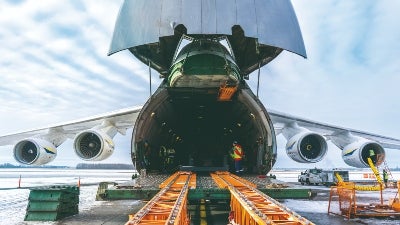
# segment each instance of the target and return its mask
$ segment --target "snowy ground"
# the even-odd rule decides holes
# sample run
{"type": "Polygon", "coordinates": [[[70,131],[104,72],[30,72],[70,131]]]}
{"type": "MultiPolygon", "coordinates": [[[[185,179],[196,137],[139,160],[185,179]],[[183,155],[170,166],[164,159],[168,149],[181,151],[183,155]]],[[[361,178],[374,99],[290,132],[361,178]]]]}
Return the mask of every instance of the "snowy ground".
{"type": "Polygon", "coordinates": [[[39,186],[52,185],[76,185],[79,179],[82,185],[96,184],[103,181],[111,181],[116,182],[130,180],[135,171],[129,170],[86,170],[64,169],[0,169],[0,191],[9,188],[17,188],[21,179],[20,184],[21,188],[27,188],[39,186]]]}
{"type": "Polygon", "coordinates": [[[104,204],[104,202],[95,201],[98,184],[99,182],[106,181],[121,182],[130,180],[133,173],[133,171],[125,170],[75,170],[53,169],[0,169],[0,225],[11,225],[16,224],[20,225],[25,224],[33,225],[40,224],[54,225],[57,222],[24,222],[30,187],[57,185],[77,185],[79,179],[81,184],[80,193],[79,211],[82,212],[98,205],[104,204]],[[21,188],[18,189],[19,177],[21,174],[21,188]]]}

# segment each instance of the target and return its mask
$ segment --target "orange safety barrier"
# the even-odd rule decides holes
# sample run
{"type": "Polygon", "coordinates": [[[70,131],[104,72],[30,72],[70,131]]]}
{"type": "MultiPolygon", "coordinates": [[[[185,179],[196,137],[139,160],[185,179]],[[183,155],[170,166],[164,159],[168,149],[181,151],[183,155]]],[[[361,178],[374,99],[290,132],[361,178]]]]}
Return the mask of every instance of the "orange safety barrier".
{"type": "Polygon", "coordinates": [[[125,225],[163,225],[167,224],[176,225],[186,225],[190,224],[190,219],[187,210],[187,197],[189,188],[195,188],[196,182],[196,175],[189,172],[177,172],[159,186],[163,186],[162,190],[155,196],[140,210],[134,215],[130,215],[129,220],[125,225]]]}
{"type": "Polygon", "coordinates": [[[328,207],[328,214],[334,214],[343,216],[349,219],[351,216],[355,214],[356,206],[355,183],[351,182],[339,182],[339,186],[332,186],[330,192],[329,202],[328,207]]]}
{"type": "MultiPolygon", "coordinates": [[[[360,190],[359,186],[352,182],[339,182],[337,186],[332,186],[330,192],[328,210],[328,214],[334,214],[343,216],[348,219],[355,217],[383,217],[400,216],[400,212],[397,209],[397,204],[393,204],[399,200],[397,198],[389,200],[389,204],[384,204],[382,193],[382,187],[380,190],[379,197],[375,194],[375,200],[380,199],[380,203],[363,202],[362,204],[356,194],[361,191],[366,191],[366,189],[362,189],[360,190]]],[[[378,192],[371,189],[369,191],[376,193],[378,192]]],[[[369,195],[370,199],[373,195],[369,195]]],[[[398,191],[400,192],[400,188],[398,191]]]]}
{"type": "Polygon", "coordinates": [[[256,185],[244,179],[227,172],[217,172],[210,174],[219,187],[229,189],[231,193],[231,209],[232,211],[229,217],[231,224],[250,225],[272,224],[289,225],[314,224],[288,208],[256,189],[256,185]]]}

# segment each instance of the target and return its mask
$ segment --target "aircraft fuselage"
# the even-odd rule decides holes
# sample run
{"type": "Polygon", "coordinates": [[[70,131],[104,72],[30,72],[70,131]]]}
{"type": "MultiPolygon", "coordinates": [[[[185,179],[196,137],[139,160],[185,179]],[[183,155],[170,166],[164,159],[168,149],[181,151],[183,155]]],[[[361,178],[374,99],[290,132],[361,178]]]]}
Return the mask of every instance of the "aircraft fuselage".
{"type": "Polygon", "coordinates": [[[164,171],[169,172],[176,169],[180,166],[191,166],[199,168],[218,169],[229,168],[231,160],[229,153],[234,140],[241,144],[245,153],[244,165],[249,173],[267,173],[276,161],[276,140],[273,125],[265,108],[253,93],[242,77],[233,56],[227,47],[217,40],[205,40],[196,40],[182,48],[176,55],[171,65],[169,74],[163,81],[157,90],[145,104],[136,121],[132,141],[132,154],[134,163],[138,170],[145,168],[152,171],[164,171]]]}

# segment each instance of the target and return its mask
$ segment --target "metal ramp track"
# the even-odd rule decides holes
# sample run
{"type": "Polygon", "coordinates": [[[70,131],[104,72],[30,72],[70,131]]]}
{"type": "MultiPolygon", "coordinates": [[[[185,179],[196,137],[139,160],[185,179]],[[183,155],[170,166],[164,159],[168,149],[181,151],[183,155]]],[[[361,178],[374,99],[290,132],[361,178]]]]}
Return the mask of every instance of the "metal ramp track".
{"type": "Polygon", "coordinates": [[[229,219],[231,224],[250,225],[272,224],[287,225],[297,225],[306,224],[310,225],[314,224],[278,202],[256,189],[256,185],[246,180],[227,172],[216,172],[211,174],[212,177],[220,188],[228,188],[231,193],[231,209],[232,211],[229,219]]]}
{"type": "Polygon", "coordinates": [[[191,172],[176,172],[160,185],[161,191],[155,196],[140,210],[134,215],[130,215],[129,221],[124,225],[163,225],[167,224],[174,225],[186,225],[190,223],[190,220],[187,211],[187,197],[189,188],[195,188],[196,184],[196,174],[192,174],[191,172]]]}

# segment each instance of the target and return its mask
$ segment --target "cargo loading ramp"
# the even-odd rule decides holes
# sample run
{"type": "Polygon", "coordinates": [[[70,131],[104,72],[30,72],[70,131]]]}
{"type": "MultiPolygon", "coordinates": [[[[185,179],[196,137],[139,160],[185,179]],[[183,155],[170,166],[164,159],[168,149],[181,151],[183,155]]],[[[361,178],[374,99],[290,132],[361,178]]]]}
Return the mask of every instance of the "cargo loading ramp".
{"type": "Polygon", "coordinates": [[[160,184],[161,191],[155,196],[140,210],[134,215],[130,215],[129,221],[125,225],[161,225],[163,224],[186,225],[190,223],[190,219],[187,210],[187,197],[189,188],[195,188],[196,184],[196,174],[189,172],[177,172],[160,184]]]}
{"type": "Polygon", "coordinates": [[[231,209],[232,211],[229,218],[231,224],[251,225],[260,224],[274,224],[295,225],[306,224],[310,225],[314,224],[298,214],[256,189],[256,185],[250,182],[228,172],[216,172],[211,174],[212,177],[219,187],[229,189],[231,196],[231,209]]]}

